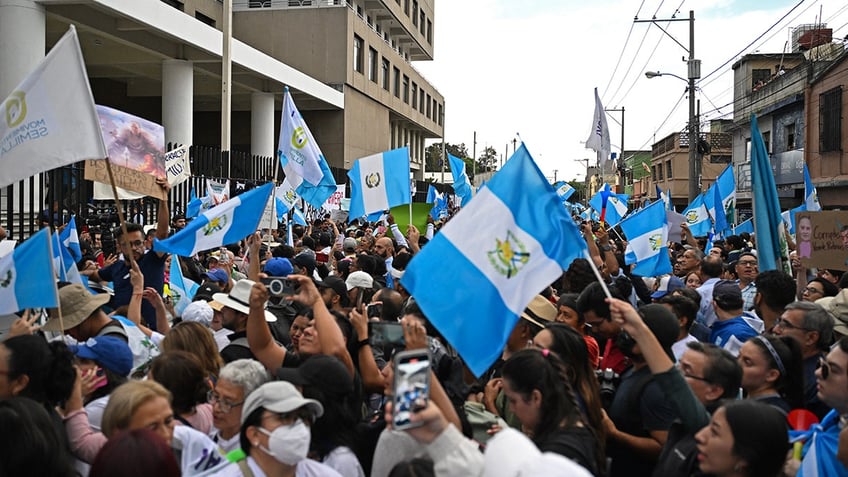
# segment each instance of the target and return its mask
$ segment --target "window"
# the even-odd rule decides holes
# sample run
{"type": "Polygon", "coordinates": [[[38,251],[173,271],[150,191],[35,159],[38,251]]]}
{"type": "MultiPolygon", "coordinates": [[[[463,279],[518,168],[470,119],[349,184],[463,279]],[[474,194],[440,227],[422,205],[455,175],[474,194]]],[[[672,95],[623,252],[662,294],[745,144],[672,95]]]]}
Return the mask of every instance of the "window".
{"type": "Polygon", "coordinates": [[[369,75],[369,79],[375,83],[377,83],[378,79],[378,55],[377,51],[373,48],[369,48],[369,63],[368,67],[369,75]]]}
{"type": "Polygon", "coordinates": [[[419,30],[422,35],[426,34],[425,33],[426,16],[424,11],[422,8],[420,11],[420,17],[419,30]]]}
{"type": "Polygon", "coordinates": [[[765,147],[767,153],[771,153],[770,140],[770,131],[767,131],[762,133],[762,137],[765,147]]]}
{"type": "Polygon", "coordinates": [[[412,107],[416,109],[417,109],[418,105],[418,87],[417,85],[414,81],[412,84],[412,107]]]}
{"type": "Polygon", "coordinates": [[[652,179],[655,183],[657,180],[657,170],[656,166],[651,165],[652,173],[652,179]]]}
{"type": "Polygon", "coordinates": [[[417,0],[413,0],[412,5],[412,10],[411,14],[413,25],[417,27],[419,23],[418,22],[418,13],[419,9],[418,6],[418,2],[417,0]]]}
{"type": "Polygon", "coordinates": [[[796,149],[795,139],[795,135],[796,127],[795,123],[793,123],[788,125],[784,126],[784,130],[786,141],[786,149],[787,151],[796,149]]]}
{"type": "Polygon", "coordinates": [[[356,35],[354,35],[353,56],[354,69],[356,72],[363,73],[363,39],[356,35]]]}
{"type": "MultiPolygon", "coordinates": [[[[164,4],[165,3],[181,11],[183,11],[184,6],[182,2],[178,0],[162,0],[164,4]]],[[[253,0],[249,1],[249,8],[255,8],[257,7],[253,5],[253,0]]]]}
{"type": "Polygon", "coordinates": [[[389,91],[390,87],[390,63],[388,59],[382,57],[382,86],[384,90],[389,91]]]}
{"type": "Polygon", "coordinates": [[[672,161],[670,160],[669,159],[666,163],[666,177],[670,178],[669,179],[673,178],[672,167],[672,161]]]}
{"type": "Polygon", "coordinates": [[[404,75],[403,78],[403,101],[408,104],[409,103],[409,99],[410,81],[408,76],[404,75]]]}
{"type": "Polygon", "coordinates": [[[404,0],[404,12],[408,17],[410,14],[410,0],[404,0]]]}
{"type": "Polygon", "coordinates": [[[842,87],[838,86],[820,95],[819,116],[819,132],[820,152],[841,151],[841,140],[842,92],[842,87]]]}
{"type": "Polygon", "coordinates": [[[427,19],[426,38],[428,43],[432,44],[432,21],[428,20],[427,19]]]}
{"type": "Polygon", "coordinates": [[[419,99],[419,111],[423,114],[425,110],[425,92],[423,88],[422,87],[419,91],[420,98],[419,99]]]}
{"type": "Polygon", "coordinates": [[[439,103],[438,108],[438,125],[441,126],[443,125],[443,118],[444,120],[443,111],[443,105],[439,103]]]}
{"type": "Polygon", "coordinates": [[[394,79],[393,92],[394,96],[399,98],[400,96],[400,70],[396,67],[393,68],[394,75],[394,79]]]}
{"type": "Polygon", "coordinates": [[[752,69],[752,89],[756,91],[767,83],[771,77],[771,69],[752,69]]]}
{"type": "Polygon", "coordinates": [[[437,112],[437,102],[435,98],[432,101],[432,111],[433,117],[431,118],[435,121],[437,120],[436,116],[437,112]]]}
{"type": "Polygon", "coordinates": [[[431,97],[428,93],[427,95],[426,112],[426,116],[429,118],[431,118],[431,103],[430,105],[431,99],[431,97]]]}
{"type": "Polygon", "coordinates": [[[709,162],[715,164],[730,164],[732,161],[732,156],[730,155],[714,154],[710,154],[709,158],[709,162]]]}
{"type": "Polygon", "coordinates": [[[195,18],[200,21],[210,26],[215,27],[215,21],[214,19],[196,11],[195,14],[195,18]]]}

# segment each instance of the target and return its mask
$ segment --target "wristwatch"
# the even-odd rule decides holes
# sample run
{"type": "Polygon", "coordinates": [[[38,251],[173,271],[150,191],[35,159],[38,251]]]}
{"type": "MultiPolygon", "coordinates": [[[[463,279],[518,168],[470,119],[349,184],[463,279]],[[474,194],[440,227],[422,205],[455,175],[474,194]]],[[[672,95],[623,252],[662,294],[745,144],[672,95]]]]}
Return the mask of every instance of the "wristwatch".
{"type": "Polygon", "coordinates": [[[604,252],[608,252],[612,250],[611,246],[607,245],[599,247],[601,248],[599,249],[604,252]]]}

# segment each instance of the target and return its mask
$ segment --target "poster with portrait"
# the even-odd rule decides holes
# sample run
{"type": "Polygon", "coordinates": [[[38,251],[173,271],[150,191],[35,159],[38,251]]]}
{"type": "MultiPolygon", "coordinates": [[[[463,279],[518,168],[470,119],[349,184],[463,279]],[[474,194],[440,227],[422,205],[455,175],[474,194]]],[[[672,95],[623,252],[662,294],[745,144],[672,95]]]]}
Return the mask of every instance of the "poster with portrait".
{"type": "Polygon", "coordinates": [[[796,249],[802,264],[808,268],[822,268],[848,270],[848,216],[848,211],[829,211],[807,212],[796,212],[795,221],[795,231],[796,249]]]}
{"type": "MultiPolygon", "coordinates": [[[[158,198],[165,198],[163,191],[156,183],[156,178],[166,178],[164,131],[162,126],[152,122],[112,108],[98,105],[96,107],[100,122],[102,135],[106,146],[116,186],[129,191],[158,198]]],[[[106,184],[110,183],[105,161],[86,161],[85,170],[85,179],[106,184]]]]}

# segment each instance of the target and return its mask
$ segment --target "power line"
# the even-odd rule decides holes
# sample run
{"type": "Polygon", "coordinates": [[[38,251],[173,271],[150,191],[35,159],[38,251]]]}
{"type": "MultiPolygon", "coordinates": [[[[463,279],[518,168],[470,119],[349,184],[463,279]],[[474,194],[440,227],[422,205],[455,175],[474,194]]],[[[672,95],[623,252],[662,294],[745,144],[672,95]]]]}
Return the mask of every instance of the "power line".
{"type": "MultiPolygon", "coordinates": [[[[626,38],[613,72],[601,96],[601,97],[605,97],[607,92],[620,65],[631,35],[635,26],[635,23],[631,23],[631,26],[626,38]]],[[[642,1],[636,13],[635,18],[637,18],[643,7],[646,0],[642,0],[642,1]]]]}
{"type": "MultiPolygon", "coordinates": [[[[632,59],[619,84],[615,91],[612,95],[612,98],[615,98],[625,81],[631,70],[637,56],[643,45],[651,29],[646,29],[644,34],[634,54],[632,59]]],[[[665,0],[662,0],[654,13],[653,18],[655,18],[657,13],[665,0]]]]}

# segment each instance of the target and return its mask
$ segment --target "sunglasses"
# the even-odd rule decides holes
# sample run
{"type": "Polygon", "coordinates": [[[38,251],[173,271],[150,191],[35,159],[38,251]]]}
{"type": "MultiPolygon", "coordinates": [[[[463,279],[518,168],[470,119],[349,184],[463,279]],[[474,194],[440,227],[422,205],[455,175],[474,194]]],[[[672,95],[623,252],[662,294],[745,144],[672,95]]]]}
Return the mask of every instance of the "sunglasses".
{"type": "Polygon", "coordinates": [[[821,373],[822,380],[827,380],[831,372],[831,367],[824,357],[819,358],[819,365],[821,373]]]}

